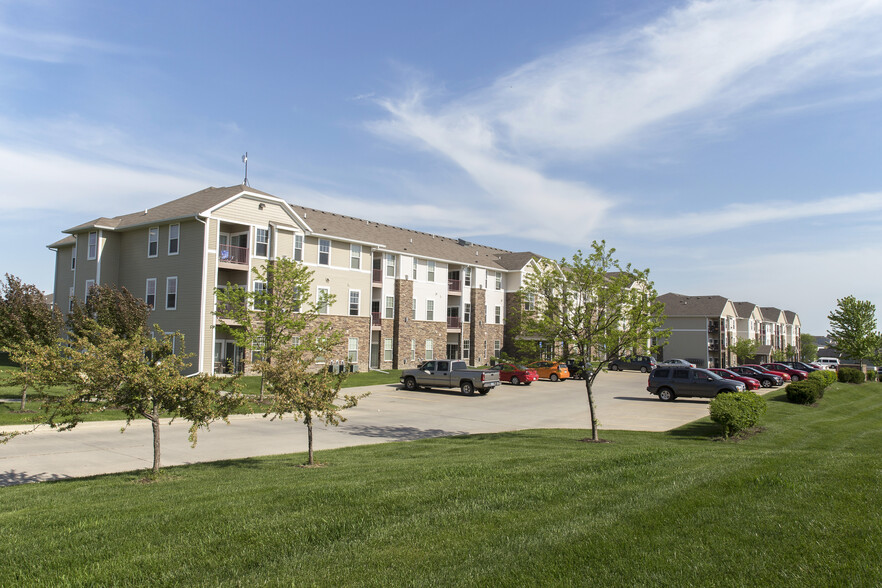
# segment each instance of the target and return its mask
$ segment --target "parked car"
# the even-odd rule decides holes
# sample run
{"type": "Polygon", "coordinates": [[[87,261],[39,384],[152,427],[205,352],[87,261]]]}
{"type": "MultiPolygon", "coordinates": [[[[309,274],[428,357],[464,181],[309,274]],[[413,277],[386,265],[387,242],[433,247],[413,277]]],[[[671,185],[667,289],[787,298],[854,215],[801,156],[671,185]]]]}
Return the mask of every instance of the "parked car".
{"type": "Polygon", "coordinates": [[[725,379],[707,369],[683,367],[660,366],[651,373],[648,380],[647,391],[658,396],[661,401],[672,401],[678,397],[697,397],[714,398],[720,393],[740,392],[745,391],[745,383],[733,380],[725,379]]]}
{"type": "Polygon", "coordinates": [[[489,370],[469,369],[466,363],[462,361],[439,360],[437,361],[425,361],[416,368],[403,370],[400,380],[406,389],[410,391],[416,390],[420,387],[431,388],[460,388],[463,394],[470,395],[477,391],[483,395],[499,384],[498,372],[489,370]]]}
{"type": "Polygon", "coordinates": [[[841,361],[837,358],[831,357],[823,357],[816,360],[816,363],[826,369],[838,370],[841,361]]]}
{"type": "Polygon", "coordinates": [[[571,377],[574,379],[585,379],[593,374],[593,365],[589,362],[584,362],[581,360],[571,358],[565,361],[571,377]]]}
{"type": "Polygon", "coordinates": [[[752,377],[740,375],[728,369],[718,368],[709,368],[710,371],[726,379],[730,379],[744,383],[747,390],[758,390],[761,386],[760,381],[752,377]]]}
{"type": "Polygon", "coordinates": [[[548,379],[554,382],[568,379],[570,375],[566,364],[552,361],[537,361],[526,366],[534,369],[540,379],[548,379]]]}
{"type": "Polygon", "coordinates": [[[684,359],[672,358],[664,361],[659,364],[660,366],[681,367],[687,367],[694,368],[697,366],[695,364],[684,359]]]}
{"type": "Polygon", "coordinates": [[[616,371],[629,369],[632,370],[638,370],[643,373],[649,373],[657,367],[657,363],[654,357],[650,356],[641,356],[628,356],[624,358],[620,358],[613,360],[610,364],[610,371],[616,371]]]}
{"type": "Polygon", "coordinates": [[[760,365],[756,364],[745,364],[745,367],[750,367],[762,372],[772,373],[781,377],[783,382],[786,383],[791,381],[791,378],[789,374],[775,370],[771,370],[760,365]]]}
{"type": "Polygon", "coordinates": [[[814,371],[817,371],[822,368],[813,366],[808,363],[803,362],[799,361],[785,361],[783,362],[778,362],[790,367],[810,373],[814,371]]]}
{"type": "Polygon", "coordinates": [[[760,364],[769,370],[781,372],[788,374],[793,382],[804,380],[808,378],[808,372],[794,368],[790,366],[777,362],[773,363],[760,364]]]}
{"type": "Polygon", "coordinates": [[[731,371],[742,376],[749,377],[759,380],[762,387],[767,388],[774,386],[781,386],[783,383],[783,377],[767,372],[757,370],[751,367],[743,366],[736,366],[728,368],[731,371]]]}
{"type": "Polygon", "coordinates": [[[538,374],[534,369],[521,365],[506,363],[498,363],[488,369],[499,371],[499,378],[501,382],[508,382],[514,385],[523,384],[528,385],[534,381],[538,380],[538,374]]]}

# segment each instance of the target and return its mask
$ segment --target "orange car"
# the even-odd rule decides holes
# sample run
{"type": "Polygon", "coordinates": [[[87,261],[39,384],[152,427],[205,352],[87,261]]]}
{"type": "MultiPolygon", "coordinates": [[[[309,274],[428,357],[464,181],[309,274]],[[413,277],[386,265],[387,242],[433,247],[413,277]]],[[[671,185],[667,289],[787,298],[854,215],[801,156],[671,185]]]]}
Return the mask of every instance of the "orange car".
{"type": "Polygon", "coordinates": [[[570,374],[566,365],[567,364],[550,361],[538,361],[530,364],[528,367],[535,369],[540,379],[548,379],[554,382],[560,380],[565,380],[569,378],[570,374]]]}

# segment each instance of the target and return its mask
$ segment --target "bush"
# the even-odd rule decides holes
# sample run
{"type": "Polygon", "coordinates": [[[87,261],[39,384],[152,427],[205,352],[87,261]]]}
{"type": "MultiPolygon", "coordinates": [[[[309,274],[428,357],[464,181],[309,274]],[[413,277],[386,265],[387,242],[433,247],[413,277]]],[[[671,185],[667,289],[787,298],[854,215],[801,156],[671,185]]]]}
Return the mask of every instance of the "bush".
{"type": "Polygon", "coordinates": [[[875,382],[877,378],[877,372],[874,370],[868,370],[866,374],[866,380],[871,382],[875,382]]]}
{"type": "Polygon", "coordinates": [[[840,382],[847,383],[853,383],[858,384],[865,381],[865,377],[862,371],[856,368],[845,367],[841,367],[838,372],[838,378],[840,382]]]}
{"type": "Polygon", "coordinates": [[[732,434],[739,432],[755,425],[766,410],[766,399],[750,391],[718,394],[710,403],[710,416],[713,421],[723,426],[724,430],[724,435],[727,439],[732,434]]]}
{"type": "Polygon", "coordinates": [[[817,379],[809,379],[789,384],[785,389],[788,401],[795,403],[808,405],[813,404],[822,397],[825,386],[817,379]]]}
{"type": "Polygon", "coordinates": [[[837,378],[837,373],[833,370],[821,370],[820,372],[826,380],[826,385],[828,386],[836,382],[837,378]]]}
{"type": "Polygon", "coordinates": [[[833,372],[823,371],[810,372],[808,379],[805,381],[817,382],[820,391],[818,397],[822,398],[825,390],[835,379],[833,372]]]}

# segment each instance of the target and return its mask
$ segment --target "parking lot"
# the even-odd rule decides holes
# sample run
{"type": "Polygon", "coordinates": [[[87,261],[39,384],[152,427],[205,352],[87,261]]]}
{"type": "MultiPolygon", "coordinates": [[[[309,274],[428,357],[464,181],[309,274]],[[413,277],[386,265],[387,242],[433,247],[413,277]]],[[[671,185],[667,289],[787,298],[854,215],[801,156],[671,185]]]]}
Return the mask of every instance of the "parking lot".
{"type": "MultiPolygon", "coordinates": [[[[315,443],[316,450],[460,434],[500,432],[536,428],[591,428],[584,381],[538,382],[528,386],[503,384],[486,395],[463,396],[458,390],[422,390],[409,392],[397,385],[376,385],[345,392],[371,392],[357,407],[344,413],[348,420],[337,427],[316,426],[315,443]]],[[[152,437],[148,422],[138,420],[122,435],[119,422],[82,423],[75,430],[63,433],[47,429],[14,439],[0,448],[0,485],[148,468],[152,462],[152,437]]],[[[164,466],[303,451],[307,450],[305,426],[288,418],[274,422],[257,415],[232,417],[230,425],[214,424],[210,431],[200,432],[198,445],[191,449],[187,439],[188,424],[181,420],[162,427],[162,462],[164,466]]],[[[600,428],[642,431],[665,431],[708,415],[708,399],[678,399],[667,404],[646,392],[647,375],[636,372],[600,373],[593,386],[600,428]]]]}

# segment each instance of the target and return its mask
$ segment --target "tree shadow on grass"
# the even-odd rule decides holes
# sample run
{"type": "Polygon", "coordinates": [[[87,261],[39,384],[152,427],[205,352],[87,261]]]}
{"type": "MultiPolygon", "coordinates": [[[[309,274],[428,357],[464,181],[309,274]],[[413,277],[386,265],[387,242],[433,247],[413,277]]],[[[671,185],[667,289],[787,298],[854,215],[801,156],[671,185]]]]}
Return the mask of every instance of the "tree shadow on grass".
{"type": "Polygon", "coordinates": [[[346,428],[346,432],[353,435],[360,436],[380,438],[388,438],[396,440],[411,440],[440,437],[466,435],[468,432],[460,431],[451,431],[440,429],[420,429],[415,427],[401,426],[354,426],[346,428]]]}
{"type": "Polygon", "coordinates": [[[679,439],[704,440],[712,439],[721,436],[722,432],[720,425],[713,422],[703,420],[699,420],[687,424],[667,432],[668,436],[679,439]]]}
{"type": "Polygon", "coordinates": [[[21,472],[14,470],[10,470],[5,472],[0,473],[0,486],[8,486],[31,483],[72,479],[71,477],[57,474],[40,473],[32,474],[21,472]]]}

